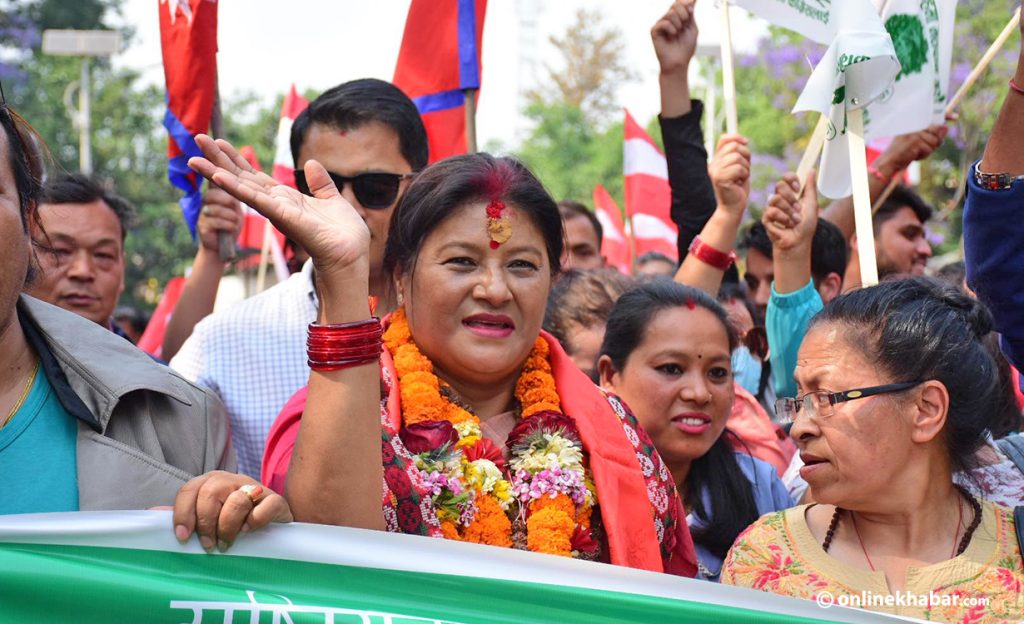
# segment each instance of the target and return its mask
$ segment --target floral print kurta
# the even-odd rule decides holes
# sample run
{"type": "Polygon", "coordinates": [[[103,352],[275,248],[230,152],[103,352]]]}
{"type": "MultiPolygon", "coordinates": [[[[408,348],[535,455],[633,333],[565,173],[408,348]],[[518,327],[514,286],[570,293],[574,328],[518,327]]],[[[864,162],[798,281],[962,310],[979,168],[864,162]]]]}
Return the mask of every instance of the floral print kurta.
{"type": "MultiPolygon", "coordinates": [[[[930,605],[926,599],[918,600],[919,604],[865,605],[866,609],[930,621],[969,624],[1016,624],[1024,620],[1024,564],[1017,542],[1012,510],[982,501],[983,518],[964,554],[947,561],[919,568],[909,568],[903,594],[917,597],[934,596],[930,605]]],[[[838,597],[868,595],[874,597],[891,595],[884,574],[851,567],[829,556],[805,524],[805,505],[763,517],[741,534],[725,560],[721,580],[725,583],[790,596],[839,604],[838,597]]]]}

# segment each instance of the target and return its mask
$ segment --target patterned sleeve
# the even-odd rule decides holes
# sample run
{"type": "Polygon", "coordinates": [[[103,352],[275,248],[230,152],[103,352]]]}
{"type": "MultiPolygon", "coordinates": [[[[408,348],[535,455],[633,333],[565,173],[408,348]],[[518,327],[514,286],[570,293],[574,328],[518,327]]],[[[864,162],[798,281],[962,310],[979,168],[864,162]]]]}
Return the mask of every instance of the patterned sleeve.
{"type": "Polygon", "coordinates": [[[660,543],[664,568],[667,573],[691,577],[695,575],[696,565],[694,548],[685,519],[685,509],[668,468],[658,454],[652,441],[627,406],[617,396],[606,394],[607,400],[622,423],[625,434],[633,445],[646,482],[656,533],[660,543]]]}
{"type": "Polygon", "coordinates": [[[413,457],[405,447],[396,430],[390,426],[387,409],[387,397],[393,386],[387,370],[382,368],[382,388],[381,411],[383,477],[382,490],[382,507],[387,531],[436,537],[442,537],[440,525],[423,481],[421,472],[415,465],[413,457]]]}

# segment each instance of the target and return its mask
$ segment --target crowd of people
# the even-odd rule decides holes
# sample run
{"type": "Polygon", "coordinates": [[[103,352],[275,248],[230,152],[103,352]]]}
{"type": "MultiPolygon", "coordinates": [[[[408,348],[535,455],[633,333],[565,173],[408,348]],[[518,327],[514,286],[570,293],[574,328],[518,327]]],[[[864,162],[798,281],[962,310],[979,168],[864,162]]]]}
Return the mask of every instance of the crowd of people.
{"type": "MultiPolygon", "coordinates": [[[[702,103],[690,97],[687,72],[697,44],[693,0],[677,0],[650,31],[660,70],[662,130],[681,262],[660,254],[638,258],[632,277],[605,267],[601,224],[584,204],[555,200],[525,165],[512,156],[462,155],[428,165],[427,134],[414,103],[392,84],[372,78],[348,82],[324,92],[296,119],[290,135],[297,190],[257,171],[226,141],[197,136],[203,154],[188,164],[211,182],[197,226],[198,252],[158,360],[137,349],[115,319],[133,210],[127,202],[84,176],[46,174],[46,149],[27,121],[0,105],[0,237],[10,256],[0,277],[0,406],[9,411],[0,423],[0,514],[173,506],[173,531],[181,542],[196,536],[206,550],[227,549],[242,534],[275,522],[299,521],[399,532],[584,559],[799,597],[913,593],[931,601],[866,607],[936,621],[1009,622],[1024,619],[1024,446],[1019,368],[1024,365],[1024,231],[1014,214],[1024,200],[1024,49],[987,147],[965,182],[964,264],[927,276],[931,251],[924,230],[933,210],[915,191],[899,185],[872,217],[881,285],[861,287],[850,199],[820,207],[813,178],[782,172],[759,222],[743,227],[750,197],[751,153],[746,137],[725,134],[709,163],[701,131],[702,103]],[[240,230],[243,203],[265,215],[287,236],[302,266],[287,280],[228,309],[212,312],[218,283],[227,266],[217,253],[217,232],[240,230]]],[[[907,166],[932,154],[947,135],[938,126],[894,139],[871,171],[873,199],[907,166]]]]}

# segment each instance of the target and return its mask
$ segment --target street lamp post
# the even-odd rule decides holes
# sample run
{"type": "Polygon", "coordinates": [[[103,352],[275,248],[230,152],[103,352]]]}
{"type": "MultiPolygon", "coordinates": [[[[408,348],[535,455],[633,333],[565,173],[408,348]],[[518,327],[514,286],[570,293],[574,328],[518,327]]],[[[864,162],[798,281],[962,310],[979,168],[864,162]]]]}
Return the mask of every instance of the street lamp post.
{"type": "Polygon", "coordinates": [[[80,133],[80,171],[87,175],[92,174],[91,141],[91,89],[90,66],[92,57],[112,55],[118,51],[121,45],[121,37],[117,31],[101,30],[66,30],[48,29],[43,32],[42,50],[46,54],[64,56],[82,56],[78,110],[72,108],[69,96],[73,84],[65,94],[65,104],[68,108],[72,118],[80,133]]]}

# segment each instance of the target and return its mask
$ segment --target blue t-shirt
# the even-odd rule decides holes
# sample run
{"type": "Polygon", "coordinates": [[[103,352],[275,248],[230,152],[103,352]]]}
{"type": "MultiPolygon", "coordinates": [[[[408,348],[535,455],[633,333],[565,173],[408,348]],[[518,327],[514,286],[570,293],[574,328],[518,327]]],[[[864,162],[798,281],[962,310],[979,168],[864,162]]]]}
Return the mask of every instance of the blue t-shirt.
{"type": "Polygon", "coordinates": [[[0,515],[7,514],[75,511],[79,509],[76,456],[77,420],[66,411],[58,399],[44,372],[40,369],[23,404],[7,424],[0,431],[0,474],[3,481],[3,494],[0,498],[0,515]]]}

